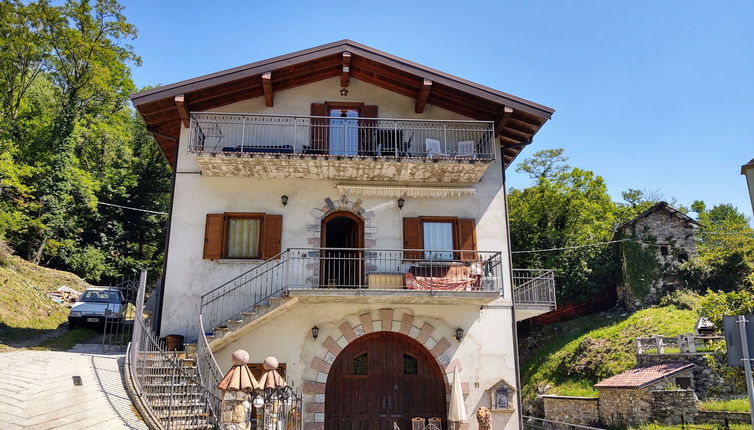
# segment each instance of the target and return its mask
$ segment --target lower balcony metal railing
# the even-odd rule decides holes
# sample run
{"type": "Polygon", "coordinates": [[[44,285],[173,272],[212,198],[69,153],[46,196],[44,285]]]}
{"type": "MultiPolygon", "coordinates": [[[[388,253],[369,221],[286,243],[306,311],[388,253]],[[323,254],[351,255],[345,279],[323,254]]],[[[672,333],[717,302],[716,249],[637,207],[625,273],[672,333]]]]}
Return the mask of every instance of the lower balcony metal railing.
{"type": "Polygon", "coordinates": [[[334,288],[362,292],[366,290],[413,290],[424,293],[463,291],[468,292],[497,292],[502,295],[503,283],[502,260],[500,252],[457,250],[396,250],[340,248],[291,248],[203,295],[201,299],[201,314],[208,329],[225,324],[231,317],[237,317],[289,289],[334,288]]]}
{"type": "Polygon", "coordinates": [[[554,309],[556,305],[555,278],[554,271],[549,269],[514,269],[512,278],[514,295],[513,300],[518,305],[546,306],[554,309]]]}
{"type": "Polygon", "coordinates": [[[421,158],[456,160],[494,160],[495,154],[494,123],[489,121],[432,120],[378,118],[357,118],[219,113],[191,113],[190,151],[197,154],[227,154],[248,155],[259,154],[331,156],[348,157],[421,158]]]}

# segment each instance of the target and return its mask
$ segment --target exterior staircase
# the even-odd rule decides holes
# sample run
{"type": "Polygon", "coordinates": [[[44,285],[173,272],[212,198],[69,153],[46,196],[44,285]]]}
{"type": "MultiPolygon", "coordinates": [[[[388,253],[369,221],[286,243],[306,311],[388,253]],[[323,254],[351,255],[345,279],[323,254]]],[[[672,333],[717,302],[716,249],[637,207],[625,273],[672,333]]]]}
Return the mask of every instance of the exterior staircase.
{"type": "Polygon", "coordinates": [[[209,345],[212,349],[217,349],[229,343],[253,327],[259,324],[261,321],[285,311],[293,305],[298,302],[298,299],[285,296],[281,292],[256,305],[247,311],[240,312],[239,314],[210,329],[205,333],[205,337],[209,345]]]}

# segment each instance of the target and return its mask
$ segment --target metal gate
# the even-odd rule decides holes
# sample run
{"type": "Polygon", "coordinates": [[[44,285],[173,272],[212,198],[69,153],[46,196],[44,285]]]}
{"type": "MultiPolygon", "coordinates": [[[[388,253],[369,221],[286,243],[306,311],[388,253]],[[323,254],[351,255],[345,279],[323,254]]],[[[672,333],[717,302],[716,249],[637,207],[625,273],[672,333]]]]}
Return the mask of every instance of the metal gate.
{"type": "Polygon", "coordinates": [[[109,287],[108,302],[106,307],[102,337],[102,345],[103,351],[121,351],[125,352],[126,348],[132,337],[136,309],[135,305],[139,288],[140,274],[136,273],[121,278],[116,284],[109,287]]]}

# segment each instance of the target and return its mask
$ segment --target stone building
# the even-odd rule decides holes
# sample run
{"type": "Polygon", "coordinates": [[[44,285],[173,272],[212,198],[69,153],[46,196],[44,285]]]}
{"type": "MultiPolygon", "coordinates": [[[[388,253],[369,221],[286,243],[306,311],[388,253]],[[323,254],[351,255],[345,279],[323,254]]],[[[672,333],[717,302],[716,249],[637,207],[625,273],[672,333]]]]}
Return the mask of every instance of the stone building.
{"type": "Polygon", "coordinates": [[[741,167],[741,174],[745,176],[746,178],[749,193],[752,207],[752,211],[754,211],[754,158],[746,164],[741,167]]]}
{"type": "Polygon", "coordinates": [[[606,379],[594,385],[600,395],[596,398],[557,396],[548,395],[542,396],[544,404],[545,418],[550,420],[585,425],[605,425],[609,426],[640,425],[653,421],[669,424],[679,424],[682,415],[686,423],[692,422],[697,414],[696,404],[697,400],[694,390],[693,371],[695,365],[687,362],[679,361],[635,367],[612,377],[606,379]]]}
{"type": "Polygon", "coordinates": [[[677,288],[680,283],[672,274],[674,267],[697,255],[695,235],[695,228],[699,225],[697,221],[664,202],[659,202],[619,228],[619,233],[622,237],[636,240],[622,243],[622,280],[617,289],[619,302],[630,311],[656,304],[664,294],[677,288]]]}

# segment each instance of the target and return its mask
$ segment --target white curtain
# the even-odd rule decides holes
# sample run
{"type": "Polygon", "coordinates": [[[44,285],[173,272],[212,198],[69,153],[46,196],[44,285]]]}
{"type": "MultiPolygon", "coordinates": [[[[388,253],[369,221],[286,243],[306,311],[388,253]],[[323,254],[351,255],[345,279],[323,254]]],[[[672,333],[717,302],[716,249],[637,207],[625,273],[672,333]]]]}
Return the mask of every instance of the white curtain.
{"type": "Polygon", "coordinates": [[[233,258],[260,258],[259,247],[259,240],[261,223],[261,219],[242,218],[240,219],[230,219],[228,227],[228,257],[233,258]]]}
{"type": "Polygon", "coordinates": [[[425,259],[444,260],[452,260],[453,256],[452,249],[453,251],[453,231],[452,224],[447,222],[424,222],[423,226],[424,248],[432,251],[425,251],[425,259]]]}

